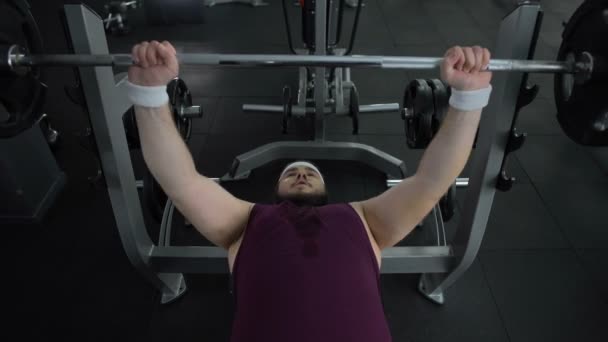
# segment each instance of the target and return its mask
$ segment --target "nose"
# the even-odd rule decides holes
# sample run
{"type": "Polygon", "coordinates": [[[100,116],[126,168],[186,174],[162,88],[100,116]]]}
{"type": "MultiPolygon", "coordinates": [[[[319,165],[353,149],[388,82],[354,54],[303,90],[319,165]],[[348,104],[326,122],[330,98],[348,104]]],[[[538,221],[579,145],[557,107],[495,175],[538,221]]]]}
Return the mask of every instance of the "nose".
{"type": "Polygon", "coordinates": [[[307,182],[308,184],[307,178],[305,173],[298,173],[296,176],[295,183],[297,183],[303,181],[307,182]]]}

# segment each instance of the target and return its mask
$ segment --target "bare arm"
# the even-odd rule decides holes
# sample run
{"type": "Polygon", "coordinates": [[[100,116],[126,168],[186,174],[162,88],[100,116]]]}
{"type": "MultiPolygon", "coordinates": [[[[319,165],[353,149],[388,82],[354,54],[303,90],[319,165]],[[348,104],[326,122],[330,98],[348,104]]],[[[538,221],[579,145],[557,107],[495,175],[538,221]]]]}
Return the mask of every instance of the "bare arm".
{"type": "MultiPolygon", "coordinates": [[[[163,190],[174,203],[177,208],[193,225],[198,231],[214,244],[228,249],[245,228],[253,204],[236,198],[212,180],[198,173],[188,148],[177,130],[168,105],[165,104],[159,107],[147,107],[135,106],[135,112],[144,159],[150,171],[163,190]]],[[[174,48],[167,42],[160,42],[144,43],[134,46],[133,55],[140,65],[129,67],[129,81],[142,86],[164,86],[177,74],[178,66],[174,48]]]]}
{"type": "Polygon", "coordinates": [[[460,111],[450,107],[442,125],[436,136],[426,150],[419,164],[416,174],[417,176],[426,180],[425,182],[432,197],[437,200],[446,193],[449,188],[455,180],[461,173],[465,166],[470,156],[474,141],[481,117],[481,110],[471,111],[460,111]]]}
{"type": "Polygon", "coordinates": [[[411,232],[415,227],[432,209],[462,171],[470,155],[478,125],[481,117],[481,111],[463,112],[450,108],[441,128],[425,152],[414,176],[405,179],[399,185],[392,188],[380,195],[361,203],[368,224],[380,248],[385,248],[395,245],[411,232]]]}
{"type": "Polygon", "coordinates": [[[161,107],[155,108],[135,106],[135,111],[143,156],[146,163],[152,174],[167,195],[171,198],[176,198],[187,189],[191,181],[197,174],[191,154],[177,130],[168,105],[166,104],[161,107]]]}
{"type": "Polygon", "coordinates": [[[236,198],[212,180],[198,173],[188,148],[179,134],[167,105],[159,108],[140,107],[136,106],[135,110],[144,160],[153,175],[163,190],[174,203],[177,208],[193,225],[200,233],[213,243],[226,249],[237,239],[245,228],[253,204],[236,198]]]}
{"type": "MultiPolygon", "coordinates": [[[[432,209],[462,171],[471,153],[475,135],[481,118],[481,109],[473,111],[461,111],[450,107],[440,129],[426,150],[414,176],[404,180],[397,186],[392,188],[380,195],[360,203],[365,218],[380,248],[391,247],[408,235],[414,228],[432,209]]],[[[472,90],[486,88],[490,81],[492,74],[479,71],[488,64],[490,58],[489,51],[477,47],[464,49],[456,47],[449,50],[442,65],[442,78],[449,80],[450,85],[456,85],[458,89],[472,90]]]]}

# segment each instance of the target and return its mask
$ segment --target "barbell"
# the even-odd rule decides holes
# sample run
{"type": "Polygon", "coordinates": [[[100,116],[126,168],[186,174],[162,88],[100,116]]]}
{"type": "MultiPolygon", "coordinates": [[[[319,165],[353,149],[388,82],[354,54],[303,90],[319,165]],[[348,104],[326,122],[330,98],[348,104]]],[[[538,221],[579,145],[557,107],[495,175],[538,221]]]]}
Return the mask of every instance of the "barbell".
{"type": "MultiPolygon", "coordinates": [[[[511,71],[529,73],[555,73],[555,96],[559,122],[566,134],[575,141],[583,145],[608,146],[608,87],[607,76],[608,45],[604,41],[608,33],[608,24],[603,13],[608,9],[607,1],[602,0],[586,0],[577,10],[567,24],[563,34],[563,40],[556,61],[542,60],[491,59],[487,71],[511,71]]],[[[130,66],[135,64],[130,54],[87,55],[83,54],[45,54],[41,45],[37,43],[41,38],[28,8],[20,1],[8,1],[0,3],[3,26],[0,31],[0,138],[11,137],[34,125],[40,114],[39,108],[44,96],[45,85],[40,75],[41,68],[51,66],[87,67],[104,66],[130,66]]],[[[437,69],[441,64],[441,57],[368,56],[363,55],[347,56],[224,54],[190,54],[177,54],[178,62],[183,65],[203,65],[255,67],[340,67],[398,69],[437,69]]]]}
{"type": "MultiPolygon", "coordinates": [[[[209,65],[255,67],[344,67],[421,70],[439,68],[443,58],[431,57],[373,56],[358,55],[346,56],[290,55],[222,54],[202,54],[189,53],[176,55],[180,65],[209,65]]],[[[24,48],[17,45],[0,45],[0,56],[1,60],[0,69],[22,75],[28,72],[28,67],[55,66],[85,67],[90,66],[129,66],[137,65],[130,54],[115,54],[99,55],[77,54],[29,54],[24,48]]],[[[594,56],[587,52],[583,52],[574,58],[564,61],[493,59],[489,63],[487,71],[512,71],[542,73],[569,73],[578,75],[582,79],[590,78],[594,71],[595,63],[594,56]]]]}
{"type": "MultiPolygon", "coordinates": [[[[208,65],[254,67],[300,67],[305,66],[374,68],[393,69],[435,69],[441,65],[442,58],[432,57],[370,56],[358,55],[354,56],[276,55],[232,54],[191,54],[177,54],[178,62],[182,65],[208,65]]],[[[30,77],[33,70],[42,67],[60,67],[132,66],[136,64],[130,54],[89,55],[85,54],[31,54],[23,47],[16,44],[0,44],[0,75],[22,79],[30,77]]],[[[510,71],[544,73],[565,73],[574,76],[571,78],[580,82],[592,79],[597,71],[603,67],[603,60],[599,63],[594,55],[584,51],[576,55],[571,55],[565,61],[491,59],[487,71],[510,71]]],[[[35,114],[9,110],[9,119],[0,123],[0,137],[9,137],[15,135],[28,128],[35,122],[35,114]]],[[[6,107],[22,108],[22,106],[10,106],[6,107]]],[[[31,97],[23,96],[26,101],[31,97]]]]}

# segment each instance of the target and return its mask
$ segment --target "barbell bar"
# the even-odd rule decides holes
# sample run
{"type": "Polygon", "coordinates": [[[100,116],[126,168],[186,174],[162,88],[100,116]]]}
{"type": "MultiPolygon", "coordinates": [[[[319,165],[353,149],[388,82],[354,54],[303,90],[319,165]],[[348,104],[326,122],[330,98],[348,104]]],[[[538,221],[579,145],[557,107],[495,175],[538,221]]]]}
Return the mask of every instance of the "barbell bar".
{"type": "MultiPolygon", "coordinates": [[[[292,55],[220,54],[205,54],[186,53],[177,55],[178,62],[183,65],[209,65],[259,67],[295,67],[299,66],[318,67],[344,67],[398,69],[435,69],[439,67],[443,59],[434,57],[367,56],[363,55],[343,56],[292,55]]],[[[114,54],[100,55],[78,54],[29,54],[21,47],[17,45],[0,48],[5,55],[1,67],[19,73],[21,67],[50,66],[130,66],[136,64],[130,54],[114,54]]],[[[487,71],[514,71],[540,73],[592,73],[593,63],[578,62],[570,60],[566,61],[530,60],[492,59],[488,66],[487,71]]]]}

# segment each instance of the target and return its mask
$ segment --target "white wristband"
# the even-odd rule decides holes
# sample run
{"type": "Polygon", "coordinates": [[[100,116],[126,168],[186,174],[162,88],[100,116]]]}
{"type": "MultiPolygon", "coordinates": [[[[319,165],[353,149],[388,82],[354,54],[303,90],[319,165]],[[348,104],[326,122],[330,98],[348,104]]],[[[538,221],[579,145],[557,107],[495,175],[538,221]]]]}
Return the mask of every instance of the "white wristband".
{"type": "Polygon", "coordinates": [[[146,107],[160,107],[169,101],[169,99],[166,86],[142,86],[131,83],[126,79],[124,86],[126,90],[129,100],[135,105],[146,107]]]}
{"type": "Polygon", "coordinates": [[[468,111],[479,110],[483,108],[488,104],[492,89],[491,84],[487,88],[471,91],[461,91],[452,89],[451,94],[449,101],[450,106],[458,110],[464,111],[468,111]]]}

